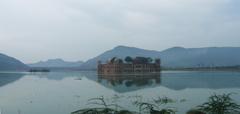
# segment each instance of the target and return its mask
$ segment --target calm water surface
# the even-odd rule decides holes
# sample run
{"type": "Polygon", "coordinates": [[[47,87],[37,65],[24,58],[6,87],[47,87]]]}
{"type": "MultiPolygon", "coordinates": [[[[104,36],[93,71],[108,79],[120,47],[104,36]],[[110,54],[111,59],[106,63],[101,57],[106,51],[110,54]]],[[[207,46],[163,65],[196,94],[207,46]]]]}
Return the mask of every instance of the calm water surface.
{"type": "Polygon", "coordinates": [[[186,102],[172,104],[171,106],[177,108],[179,114],[182,114],[188,110],[206,101],[209,96],[215,93],[219,94],[224,93],[232,93],[230,92],[239,93],[232,96],[239,104],[240,102],[240,72],[197,72],[169,71],[167,72],[163,72],[158,76],[141,76],[140,78],[112,77],[100,77],[96,75],[96,72],[62,72],[40,73],[35,74],[27,73],[0,73],[0,108],[3,114],[68,114],[79,109],[93,106],[87,104],[88,99],[103,96],[110,102],[112,97],[116,95],[121,96],[118,104],[127,109],[136,110],[138,109],[130,103],[134,100],[128,98],[134,96],[141,95],[146,101],[159,96],[167,96],[177,100],[186,99],[186,102]]]}

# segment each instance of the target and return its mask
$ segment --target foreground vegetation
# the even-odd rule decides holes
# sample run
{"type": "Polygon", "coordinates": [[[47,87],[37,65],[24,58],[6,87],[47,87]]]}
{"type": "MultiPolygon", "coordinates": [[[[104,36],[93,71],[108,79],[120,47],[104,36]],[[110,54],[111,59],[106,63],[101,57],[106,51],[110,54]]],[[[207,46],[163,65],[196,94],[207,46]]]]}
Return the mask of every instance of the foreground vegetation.
{"type": "MultiPolygon", "coordinates": [[[[71,113],[72,114],[177,114],[177,109],[174,107],[168,107],[173,103],[178,103],[176,102],[182,103],[186,101],[185,99],[180,100],[176,100],[166,97],[162,97],[154,98],[150,101],[145,101],[144,102],[143,97],[139,96],[127,97],[135,100],[131,103],[139,109],[138,112],[127,110],[117,104],[117,100],[118,101],[120,97],[116,96],[113,98],[113,102],[109,103],[107,103],[105,98],[102,95],[102,97],[90,99],[88,104],[95,105],[95,107],[93,108],[82,109],[71,113]]],[[[194,108],[185,113],[188,114],[240,114],[240,105],[234,102],[234,101],[231,97],[232,94],[226,94],[218,95],[214,94],[208,98],[208,101],[199,106],[193,107],[194,108]]]]}
{"type": "Polygon", "coordinates": [[[204,111],[210,114],[240,114],[240,105],[238,105],[238,104],[234,102],[234,101],[230,96],[233,94],[229,94],[217,95],[216,94],[211,96],[210,96],[208,100],[209,101],[205,103],[199,106],[198,106],[200,110],[204,111]]]}

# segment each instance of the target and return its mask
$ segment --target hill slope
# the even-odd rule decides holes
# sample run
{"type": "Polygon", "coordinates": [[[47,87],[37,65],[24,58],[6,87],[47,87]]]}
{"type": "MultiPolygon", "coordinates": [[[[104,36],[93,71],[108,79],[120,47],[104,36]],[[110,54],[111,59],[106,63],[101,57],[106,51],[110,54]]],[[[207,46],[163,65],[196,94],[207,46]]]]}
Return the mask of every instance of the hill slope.
{"type": "Polygon", "coordinates": [[[240,65],[240,48],[238,47],[218,47],[198,48],[181,48],[177,47],[179,48],[171,48],[161,52],[161,57],[163,64],[163,66],[176,67],[200,67],[219,66],[231,66],[240,65]]]}
{"type": "Polygon", "coordinates": [[[13,71],[20,70],[27,70],[28,68],[29,67],[20,61],[12,57],[10,57],[6,55],[0,53],[0,71],[10,71],[15,70],[13,71]]]}

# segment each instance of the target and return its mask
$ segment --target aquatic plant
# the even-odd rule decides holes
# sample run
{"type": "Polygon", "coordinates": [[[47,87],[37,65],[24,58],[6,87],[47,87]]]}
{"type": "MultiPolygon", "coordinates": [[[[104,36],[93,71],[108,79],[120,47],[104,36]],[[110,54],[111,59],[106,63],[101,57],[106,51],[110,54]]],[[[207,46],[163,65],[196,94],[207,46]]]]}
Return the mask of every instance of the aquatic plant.
{"type": "Polygon", "coordinates": [[[115,109],[116,112],[117,108],[121,108],[122,107],[115,103],[107,103],[105,98],[102,96],[98,98],[93,98],[88,100],[89,102],[89,104],[97,105],[104,109],[105,109],[106,114],[107,113],[112,112],[114,111],[112,108],[116,108],[115,109]]]}
{"type": "Polygon", "coordinates": [[[232,93],[228,94],[217,95],[215,94],[209,97],[208,101],[199,106],[198,106],[200,110],[204,111],[208,114],[239,114],[240,112],[240,105],[239,105],[236,103],[234,101],[231,97],[232,93]]]}
{"type": "Polygon", "coordinates": [[[143,113],[146,114],[144,113],[157,114],[175,114],[176,110],[175,109],[170,107],[164,108],[162,108],[162,105],[165,105],[171,103],[175,103],[175,101],[174,100],[167,97],[158,97],[157,99],[153,99],[152,101],[143,102],[142,98],[141,100],[142,97],[138,97],[141,98],[137,100],[132,103],[137,106],[139,109],[139,113],[143,113]]]}
{"type": "Polygon", "coordinates": [[[115,100],[111,103],[107,103],[105,98],[102,96],[97,98],[93,98],[88,100],[89,103],[87,104],[99,106],[99,108],[89,108],[76,111],[71,113],[72,114],[136,114],[136,113],[128,111],[129,110],[118,110],[118,108],[123,108],[116,103],[119,98],[121,98],[121,96],[118,96],[116,95],[111,99],[115,100]]]}

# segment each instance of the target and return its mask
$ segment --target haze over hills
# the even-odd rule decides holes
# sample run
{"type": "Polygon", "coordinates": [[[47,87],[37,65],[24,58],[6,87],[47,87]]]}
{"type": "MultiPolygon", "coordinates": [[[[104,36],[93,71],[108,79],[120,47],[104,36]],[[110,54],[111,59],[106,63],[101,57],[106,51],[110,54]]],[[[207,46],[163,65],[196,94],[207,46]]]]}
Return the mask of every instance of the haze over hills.
{"type": "Polygon", "coordinates": [[[31,64],[27,64],[31,67],[41,67],[56,68],[68,68],[79,67],[84,63],[81,61],[73,62],[65,61],[61,59],[50,59],[46,61],[42,61],[35,63],[31,64]]]}
{"type": "MultiPolygon", "coordinates": [[[[190,67],[203,67],[226,66],[235,66],[240,65],[240,47],[217,47],[195,48],[191,48],[175,47],[167,49],[163,51],[158,51],[142,49],[133,47],[122,46],[118,46],[114,48],[103,53],[98,56],[88,60],[88,61],[84,62],[80,61],[76,62],[71,62],[65,61],[61,59],[50,59],[46,61],[41,61],[37,63],[29,64],[27,64],[31,67],[36,67],[59,68],[67,68],[82,69],[82,70],[86,69],[88,70],[97,68],[97,61],[100,60],[103,62],[105,62],[111,58],[114,57],[122,58],[123,59],[127,56],[135,57],[139,56],[157,58],[161,58],[163,67],[177,68],[190,67]]],[[[21,70],[28,69],[29,67],[20,61],[14,58],[7,56],[3,54],[0,54],[0,70],[21,70]]]]}
{"type": "Polygon", "coordinates": [[[27,70],[29,67],[20,61],[14,58],[0,53],[0,71],[16,71],[27,70]]]}
{"type": "Polygon", "coordinates": [[[162,51],[147,50],[133,47],[122,46],[118,46],[111,50],[107,51],[100,55],[87,61],[83,64],[81,65],[81,69],[96,69],[98,59],[104,62],[108,60],[110,59],[108,58],[116,57],[124,59],[126,56],[137,57],[135,56],[140,56],[156,58],[161,58],[162,62],[162,66],[167,67],[199,67],[220,66],[231,66],[240,65],[240,47],[217,47],[195,48],[191,48],[175,47],[162,51]]]}

